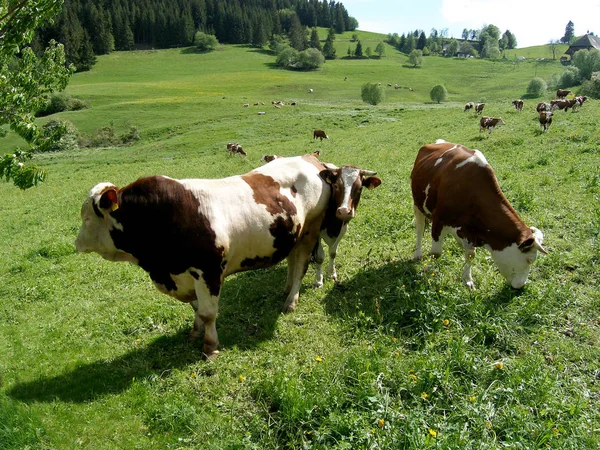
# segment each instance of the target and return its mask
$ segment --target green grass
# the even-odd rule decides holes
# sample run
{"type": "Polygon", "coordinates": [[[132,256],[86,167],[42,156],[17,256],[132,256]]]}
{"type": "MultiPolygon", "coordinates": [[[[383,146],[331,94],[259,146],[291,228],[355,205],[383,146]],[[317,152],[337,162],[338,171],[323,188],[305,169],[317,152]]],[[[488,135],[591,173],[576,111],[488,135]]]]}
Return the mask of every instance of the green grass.
{"type": "MultiPolygon", "coordinates": [[[[524,111],[516,114],[509,101],[522,96],[533,73],[546,77],[563,70],[559,63],[497,62],[427,57],[421,70],[403,67],[406,57],[389,47],[385,59],[328,61],[320,71],[300,73],[276,69],[270,54],[239,46],[226,46],[214,53],[198,54],[180,50],[117,53],[101,57],[92,71],[75,75],[66,91],[91,103],[90,109],[60,114],[86,133],[112,123],[119,133],[135,124],[143,138],[132,147],[93,149],[35,156],[35,162],[49,169],[48,182],[25,193],[6,183],[0,185],[0,448],[76,449],[253,448],[259,449],[402,448],[598,448],[600,444],[600,330],[598,269],[600,221],[599,102],[589,100],[578,114],[558,112],[548,133],[539,133],[533,100],[526,100],[524,111]],[[186,343],[193,316],[192,309],[157,292],[142,269],[75,253],[73,245],[80,223],[79,209],[90,187],[102,180],[124,185],[145,174],[213,178],[242,173],[258,166],[261,154],[297,155],[318,150],[325,161],[376,170],[383,183],[377,190],[364,192],[360,209],[338,251],[338,273],[344,288],[335,288],[329,279],[321,290],[312,289],[313,267],[305,278],[297,312],[282,316],[285,265],[228,277],[224,285],[217,324],[223,352],[215,362],[202,362],[200,345],[186,343]],[[473,269],[477,290],[471,293],[461,285],[462,253],[449,239],[441,259],[412,262],[414,243],[409,176],[418,147],[440,137],[482,150],[495,169],[504,192],[526,222],[543,230],[548,254],[537,259],[528,284],[520,293],[508,287],[484,250],[480,250],[473,269]],[[506,124],[487,138],[479,136],[476,115],[462,112],[464,101],[486,101],[485,114],[503,117],[506,124]],[[375,107],[360,102],[360,87],[367,81],[386,85],[386,101],[375,107]],[[441,82],[449,89],[449,103],[431,104],[429,90],[441,82]],[[228,157],[225,143],[237,140],[250,153],[246,159],[228,157]],[[314,128],[326,129],[330,141],[312,141],[314,128]],[[270,100],[296,101],[299,105],[273,109],[270,100]],[[414,89],[388,89],[388,82],[414,89]]],[[[344,55],[348,42],[338,41],[338,54],[344,55]]],[[[19,142],[10,136],[7,148],[19,142]]]]}

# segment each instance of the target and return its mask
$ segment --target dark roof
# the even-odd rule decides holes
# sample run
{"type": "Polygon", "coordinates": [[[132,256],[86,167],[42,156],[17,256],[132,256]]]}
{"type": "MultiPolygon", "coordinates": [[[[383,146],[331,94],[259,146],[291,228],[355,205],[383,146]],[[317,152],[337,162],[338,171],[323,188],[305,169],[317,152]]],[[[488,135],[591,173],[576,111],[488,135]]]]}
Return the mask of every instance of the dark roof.
{"type": "Polygon", "coordinates": [[[600,38],[592,35],[586,34],[572,43],[565,53],[572,55],[577,51],[582,49],[586,49],[595,48],[600,50],[600,38]]]}

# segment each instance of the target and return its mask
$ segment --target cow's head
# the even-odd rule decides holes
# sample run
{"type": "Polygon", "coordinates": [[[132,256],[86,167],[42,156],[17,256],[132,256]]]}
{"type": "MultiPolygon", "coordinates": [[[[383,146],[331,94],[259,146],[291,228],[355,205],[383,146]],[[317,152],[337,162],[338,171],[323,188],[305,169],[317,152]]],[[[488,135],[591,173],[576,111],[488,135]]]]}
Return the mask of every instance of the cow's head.
{"type": "Polygon", "coordinates": [[[374,189],[381,184],[381,180],[374,176],[377,172],[364,170],[351,166],[338,167],[332,164],[326,163],[327,169],[322,171],[321,175],[324,180],[332,186],[332,199],[335,203],[336,207],[336,217],[345,222],[350,220],[355,217],[356,209],[359,204],[362,188],[374,189]]]}
{"type": "Polygon", "coordinates": [[[529,272],[532,264],[535,260],[539,251],[547,255],[547,251],[542,246],[544,238],[542,231],[534,227],[530,227],[530,233],[526,234],[524,241],[519,244],[516,243],[502,250],[492,250],[491,255],[500,272],[511,285],[514,289],[520,289],[526,284],[529,272]]]}
{"type": "Polygon", "coordinates": [[[110,230],[119,226],[115,219],[109,214],[118,208],[118,188],[110,183],[104,182],[98,184],[91,189],[81,208],[81,214],[82,224],[75,245],[78,252],[95,252],[101,255],[105,259],[113,261],[133,261],[131,255],[123,252],[116,248],[110,234],[110,230]]]}

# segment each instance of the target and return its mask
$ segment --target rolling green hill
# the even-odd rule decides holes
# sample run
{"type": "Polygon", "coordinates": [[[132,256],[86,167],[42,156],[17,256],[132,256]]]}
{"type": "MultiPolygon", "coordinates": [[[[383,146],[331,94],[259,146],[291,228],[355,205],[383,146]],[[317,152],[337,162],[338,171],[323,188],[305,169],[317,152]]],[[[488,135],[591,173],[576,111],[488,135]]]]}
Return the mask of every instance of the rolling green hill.
{"type": "MultiPolygon", "coordinates": [[[[598,366],[600,360],[599,279],[600,187],[598,101],[588,100],[577,113],[557,112],[548,133],[540,132],[534,105],[539,99],[526,99],[523,113],[517,113],[509,102],[524,95],[528,81],[535,75],[545,78],[564,69],[557,61],[538,62],[536,49],[522,62],[425,58],[422,68],[405,67],[406,57],[388,46],[385,58],[328,61],[316,72],[291,72],[275,67],[273,54],[243,46],[225,46],[204,55],[185,49],[112,53],[101,57],[92,71],[74,75],[66,92],[89,102],[91,108],[57,115],[73,122],[83,134],[111,125],[119,134],[136,125],[142,138],[132,146],[91,148],[35,155],[35,162],[49,170],[48,182],[25,192],[3,182],[0,190],[0,449],[263,449],[596,448],[600,445],[600,396],[598,366]],[[162,174],[178,178],[215,178],[244,173],[259,166],[262,154],[297,155],[319,150],[323,161],[377,171],[383,182],[376,190],[363,192],[359,210],[338,250],[337,267],[341,287],[328,280],[320,291],[312,287],[314,268],[308,268],[296,313],[282,315],[285,265],[229,276],[222,290],[217,327],[222,347],[219,359],[203,362],[200,345],[186,342],[192,323],[192,309],[157,292],[143,270],[132,265],[108,262],[95,255],[76,253],[72,245],[80,226],[80,207],[90,187],[104,180],[123,186],[144,175],[162,174]],[[549,254],[538,256],[525,289],[516,292],[505,283],[485,250],[480,249],[472,267],[477,290],[469,291],[460,281],[464,258],[457,244],[447,239],[441,258],[412,261],[415,242],[409,177],[418,147],[441,138],[481,150],[495,170],[504,193],[526,223],[542,229],[549,254]],[[503,117],[506,124],[488,136],[479,133],[478,116],[462,110],[466,101],[486,101],[484,114],[503,117]],[[387,100],[376,107],[359,99],[364,82],[382,82],[387,100]],[[449,90],[449,102],[431,103],[428,91],[441,82],[449,90]],[[248,153],[247,159],[227,155],[226,142],[239,142],[248,153]],[[315,128],[326,130],[330,140],[312,140],[315,128]],[[270,103],[275,99],[287,103],[277,110],[270,103]]],[[[362,44],[375,46],[383,36],[360,32],[362,44]]],[[[338,54],[344,57],[352,34],[337,39],[338,54]]],[[[14,136],[3,141],[7,149],[19,143],[14,136]]]]}

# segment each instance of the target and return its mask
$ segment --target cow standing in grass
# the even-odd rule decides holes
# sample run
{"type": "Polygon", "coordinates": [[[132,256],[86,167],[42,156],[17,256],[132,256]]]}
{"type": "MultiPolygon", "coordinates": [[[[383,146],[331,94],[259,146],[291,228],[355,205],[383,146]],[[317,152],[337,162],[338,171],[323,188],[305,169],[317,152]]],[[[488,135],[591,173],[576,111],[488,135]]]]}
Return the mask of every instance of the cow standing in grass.
{"type": "Polygon", "coordinates": [[[323,139],[329,139],[325,131],[321,130],[314,130],[313,135],[313,139],[314,139],[320,138],[321,142],[323,139]]]}
{"type": "Polygon", "coordinates": [[[493,170],[479,150],[471,150],[459,144],[450,143],[440,139],[434,143],[420,147],[411,175],[411,183],[415,217],[416,241],[415,259],[422,258],[422,241],[426,220],[431,220],[432,254],[438,257],[442,252],[442,242],[445,234],[452,234],[464,249],[466,264],[462,274],[462,280],[472,290],[475,286],[472,278],[470,261],[475,255],[475,247],[484,247],[490,251],[492,258],[500,272],[513,287],[519,289],[525,285],[531,266],[539,251],[544,252],[542,231],[525,225],[501,191],[493,170]]]}
{"type": "Polygon", "coordinates": [[[486,116],[483,116],[480,120],[480,128],[479,132],[481,133],[481,131],[488,130],[488,138],[489,136],[496,126],[505,124],[502,118],[494,118],[486,116]]]}

